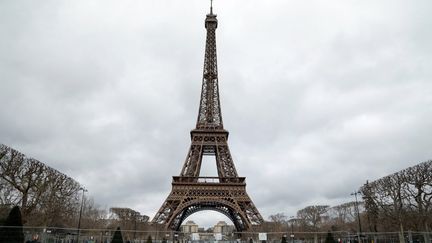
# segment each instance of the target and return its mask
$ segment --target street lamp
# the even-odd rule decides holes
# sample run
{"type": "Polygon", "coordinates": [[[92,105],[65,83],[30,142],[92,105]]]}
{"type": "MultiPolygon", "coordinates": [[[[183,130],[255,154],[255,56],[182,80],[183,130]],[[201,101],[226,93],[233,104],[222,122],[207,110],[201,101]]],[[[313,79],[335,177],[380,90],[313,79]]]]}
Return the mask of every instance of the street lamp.
{"type": "Polygon", "coordinates": [[[357,194],[362,194],[358,191],[356,191],[352,193],[349,195],[354,195],[355,197],[355,208],[357,212],[358,222],[358,227],[359,231],[358,238],[359,243],[361,242],[361,236],[362,232],[361,223],[360,215],[358,205],[357,194]]]}
{"type": "Polygon", "coordinates": [[[79,190],[79,191],[82,190],[82,198],[80,208],[79,219],[78,223],[77,236],[77,242],[79,242],[80,233],[81,221],[82,214],[84,201],[84,195],[86,191],[87,193],[87,190],[86,189],[81,187],[79,190]]]}
{"type": "Polygon", "coordinates": [[[293,224],[295,219],[294,216],[292,216],[290,217],[291,225],[291,235],[290,235],[292,243],[294,243],[294,237],[293,224]]]}

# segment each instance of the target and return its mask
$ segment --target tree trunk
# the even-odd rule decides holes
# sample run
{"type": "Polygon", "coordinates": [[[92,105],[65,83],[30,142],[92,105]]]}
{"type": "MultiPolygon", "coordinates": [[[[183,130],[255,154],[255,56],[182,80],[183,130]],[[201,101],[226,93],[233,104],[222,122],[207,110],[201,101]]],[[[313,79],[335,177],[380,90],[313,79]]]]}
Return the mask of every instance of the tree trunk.
{"type": "Polygon", "coordinates": [[[426,243],[429,243],[431,241],[430,236],[429,228],[427,222],[425,222],[425,232],[423,234],[424,239],[426,243]]]}
{"type": "Polygon", "coordinates": [[[403,226],[401,222],[400,224],[399,238],[399,242],[401,243],[405,243],[404,232],[403,226]]]}

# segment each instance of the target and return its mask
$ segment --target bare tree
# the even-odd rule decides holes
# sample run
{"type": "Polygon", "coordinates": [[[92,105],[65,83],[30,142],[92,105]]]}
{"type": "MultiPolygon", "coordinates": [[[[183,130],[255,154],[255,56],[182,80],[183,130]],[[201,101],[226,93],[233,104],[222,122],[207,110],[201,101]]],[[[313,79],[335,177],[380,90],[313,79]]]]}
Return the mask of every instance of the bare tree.
{"type": "Polygon", "coordinates": [[[131,229],[130,225],[137,223],[144,223],[148,222],[149,218],[147,215],[142,215],[138,212],[132,209],[128,208],[112,207],[111,209],[110,207],[111,219],[119,220],[119,221],[123,224],[124,228],[128,228],[131,229]]]}
{"type": "Polygon", "coordinates": [[[278,214],[271,215],[269,216],[269,220],[272,224],[272,231],[277,231],[277,232],[285,230],[287,230],[287,223],[288,223],[287,219],[288,219],[286,215],[283,213],[276,213],[278,214]]]}
{"type": "Polygon", "coordinates": [[[15,203],[19,203],[22,209],[22,215],[24,219],[35,209],[46,186],[46,180],[44,176],[44,166],[33,159],[26,158],[24,155],[17,151],[3,145],[1,146],[3,157],[2,155],[0,166],[0,177],[11,186],[11,188],[15,189],[18,193],[15,203]]]}
{"type": "Polygon", "coordinates": [[[73,210],[75,212],[77,201],[77,193],[80,187],[79,183],[67,176],[59,172],[32,158],[28,158],[23,154],[5,145],[0,145],[0,190],[2,194],[1,198],[2,202],[20,206],[22,210],[22,216],[25,221],[30,219],[34,220],[31,224],[38,224],[51,225],[53,219],[58,219],[67,214],[71,215],[73,210]],[[44,217],[39,216],[44,214],[44,217]]]}
{"type": "Polygon", "coordinates": [[[422,163],[416,166],[411,167],[403,171],[402,172],[405,178],[405,182],[407,183],[406,190],[407,195],[408,193],[408,204],[409,210],[413,212],[413,214],[417,220],[415,222],[420,224],[415,226],[417,226],[419,230],[429,232],[429,219],[431,218],[432,196],[432,163],[422,163]]]}
{"type": "Polygon", "coordinates": [[[400,233],[400,241],[404,243],[403,232],[405,227],[421,231],[428,232],[430,227],[432,215],[432,161],[427,161],[369,183],[368,181],[361,189],[370,225],[374,230],[398,230],[400,233]]]}
{"type": "MultiPolygon", "coordinates": [[[[333,227],[334,228],[336,227],[338,230],[355,231],[356,223],[357,216],[355,207],[356,203],[357,202],[348,202],[335,206],[334,206],[328,209],[327,212],[329,228],[333,227]]],[[[362,202],[358,203],[362,205],[362,202]]]]}
{"type": "Polygon", "coordinates": [[[66,226],[61,222],[67,218],[73,218],[76,214],[79,205],[78,204],[79,200],[77,194],[81,186],[77,182],[65,175],[54,170],[50,168],[45,171],[47,182],[46,189],[40,201],[41,206],[39,211],[44,212],[43,217],[45,225],[49,225],[66,226]]]}
{"type": "Polygon", "coordinates": [[[312,205],[314,206],[309,206],[302,209],[297,212],[297,218],[302,222],[303,226],[308,227],[312,227],[312,230],[316,231],[318,229],[319,225],[321,222],[324,215],[330,207],[327,205],[312,205]]]}
{"type": "Polygon", "coordinates": [[[269,220],[272,222],[286,223],[287,219],[287,216],[283,213],[276,213],[278,214],[271,215],[269,216],[269,220]]]}
{"type": "Polygon", "coordinates": [[[362,193],[365,207],[366,211],[366,215],[368,220],[369,228],[370,231],[377,232],[378,230],[378,226],[380,211],[374,192],[374,187],[367,181],[365,185],[361,188],[362,193]]]}
{"type": "Polygon", "coordinates": [[[109,226],[109,222],[108,218],[109,216],[107,210],[102,208],[98,205],[96,205],[93,199],[88,197],[84,196],[84,199],[82,217],[81,224],[83,228],[105,228],[109,226]]]}

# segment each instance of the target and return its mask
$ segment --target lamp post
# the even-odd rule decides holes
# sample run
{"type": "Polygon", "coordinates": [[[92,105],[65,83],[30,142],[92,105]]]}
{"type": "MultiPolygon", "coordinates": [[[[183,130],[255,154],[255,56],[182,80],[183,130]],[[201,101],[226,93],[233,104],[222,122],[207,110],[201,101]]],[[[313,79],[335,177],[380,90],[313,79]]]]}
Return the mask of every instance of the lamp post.
{"type": "Polygon", "coordinates": [[[290,217],[291,225],[291,235],[290,235],[292,243],[294,243],[294,233],[293,228],[294,220],[295,220],[294,216],[292,216],[290,217]]]}
{"type": "Polygon", "coordinates": [[[359,243],[361,243],[361,236],[362,232],[361,223],[360,215],[358,205],[357,194],[360,194],[360,192],[356,191],[352,193],[349,195],[354,195],[355,197],[355,208],[357,212],[358,222],[358,230],[359,228],[358,239],[359,243]]]}
{"type": "Polygon", "coordinates": [[[77,242],[79,242],[80,233],[81,221],[82,213],[83,209],[84,197],[85,192],[87,192],[87,190],[86,189],[81,187],[79,190],[82,190],[82,198],[80,208],[79,219],[78,223],[77,236],[77,242]]]}

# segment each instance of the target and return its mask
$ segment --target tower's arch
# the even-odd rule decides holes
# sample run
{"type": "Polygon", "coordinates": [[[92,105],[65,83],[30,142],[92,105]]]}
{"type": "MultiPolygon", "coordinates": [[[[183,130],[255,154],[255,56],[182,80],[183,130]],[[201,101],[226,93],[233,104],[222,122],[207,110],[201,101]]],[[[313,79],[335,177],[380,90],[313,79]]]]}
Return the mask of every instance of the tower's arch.
{"type": "Polygon", "coordinates": [[[235,227],[238,232],[244,231],[250,224],[247,218],[242,212],[238,210],[234,204],[227,202],[214,201],[204,200],[193,200],[188,203],[183,205],[177,209],[172,218],[167,224],[168,228],[175,231],[179,231],[181,224],[190,216],[198,212],[205,211],[214,211],[222,214],[226,216],[233,223],[235,227]]]}

